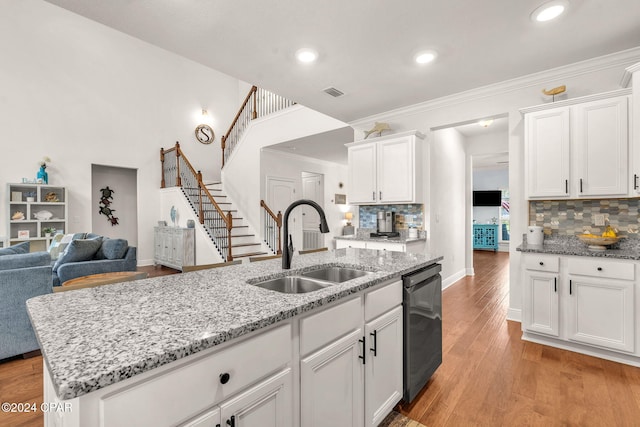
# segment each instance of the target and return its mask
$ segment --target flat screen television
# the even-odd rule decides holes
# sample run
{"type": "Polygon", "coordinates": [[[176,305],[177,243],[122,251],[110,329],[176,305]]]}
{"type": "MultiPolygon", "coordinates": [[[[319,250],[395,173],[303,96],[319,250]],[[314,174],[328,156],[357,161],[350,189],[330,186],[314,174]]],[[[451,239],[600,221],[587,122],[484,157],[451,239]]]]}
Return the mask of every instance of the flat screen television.
{"type": "Polygon", "coordinates": [[[499,189],[494,191],[473,191],[473,206],[501,206],[502,198],[501,192],[499,189]]]}

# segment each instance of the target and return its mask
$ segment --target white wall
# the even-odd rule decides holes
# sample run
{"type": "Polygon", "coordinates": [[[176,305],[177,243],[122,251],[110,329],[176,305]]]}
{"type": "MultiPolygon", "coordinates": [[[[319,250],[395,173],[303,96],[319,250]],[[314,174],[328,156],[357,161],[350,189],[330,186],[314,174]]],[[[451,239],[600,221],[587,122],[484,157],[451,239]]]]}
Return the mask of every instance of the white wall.
{"type": "Polygon", "coordinates": [[[451,128],[434,131],[431,147],[430,171],[432,176],[430,194],[430,202],[428,206],[431,212],[430,221],[430,250],[442,255],[446,261],[442,263],[443,288],[466,275],[465,262],[466,238],[467,234],[465,225],[466,205],[466,164],[465,139],[458,131],[451,128]]]}
{"type": "MultiPolygon", "coordinates": [[[[521,300],[520,266],[521,260],[520,253],[514,249],[522,242],[520,237],[526,230],[528,213],[524,193],[524,151],[524,126],[520,108],[545,103],[549,100],[541,94],[541,88],[567,85],[567,96],[571,98],[618,89],[625,68],[640,61],[640,47],[627,51],[535,74],[420,104],[364,118],[350,123],[356,135],[369,128],[374,121],[387,122],[397,132],[416,129],[426,134],[428,140],[433,138],[431,129],[443,128],[454,124],[470,122],[482,118],[507,114],[509,122],[508,134],[509,142],[509,181],[511,200],[510,285],[509,317],[518,320],[520,316],[521,300]]],[[[440,175],[432,171],[430,178],[432,188],[442,183],[440,175]]],[[[445,253],[446,248],[431,245],[430,251],[435,254],[445,253]]],[[[452,262],[445,257],[442,267],[451,271],[447,264],[452,262]]],[[[426,210],[435,209],[433,201],[426,205],[426,210]]],[[[463,220],[457,227],[466,227],[463,220]]],[[[428,200],[428,190],[425,190],[425,200],[428,200]]],[[[428,167],[431,163],[427,162],[423,166],[428,167]]],[[[425,217],[431,215],[425,211],[425,217]]]]}
{"type": "Polygon", "coordinates": [[[300,105],[295,105],[271,115],[253,120],[228,160],[222,172],[222,179],[224,191],[233,201],[237,209],[242,212],[247,223],[255,230],[260,230],[261,213],[260,200],[264,195],[264,180],[260,173],[261,161],[261,149],[268,146],[328,131],[345,127],[345,123],[300,105]]]}
{"type": "MultiPolygon", "coordinates": [[[[153,226],[159,218],[160,147],[170,148],[179,140],[187,156],[209,181],[219,177],[220,157],[219,138],[238,110],[238,80],[158,48],[40,0],[1,1],[0,5],[0,137],[5,151],[0,169],[1,183],[16,182],[23,177],[34,178],[41,158],[48,155],[52,160],[48,165],[50,184],[67,186],[69,197],[69,232],[90,231],[93,210],[91,183],[91,164],[138,169],[138,260],[151,260],[153,252],[153,226]],[[194,133],[203,106],[208,109],[217,140],[211,145],[202,145],[195,140],[194,133]]],[[[6,208],[0,211],[0,235],[6,235],[6,208]]]]}
{"type": "MultiPolygon", "coordinates": [[[[265,199],[265,184],[267,176],[288,178],[294,180],[296,184],[296,194],[302,195],[302,184],[301,177],[303,172],[319,173],[324,175],[324,194],[323,207],[330,232],[323,235],[325,247],[334,248],[333,237],[342,235],[342,229],[345,224],[344,217],[345,205],[335,205],[334,194],[346,194],[346,187],[339,188],[339,183],[346,183],[348,174],[346,165],[323,161],[298,155],[284,153],[280,151],[263,149],[261,157],[261,167],[262,199],[265,199]]],[[[296,224],[294,248],[302,248],[302,221],[298,220],[296,224]]],[[[292,212],[292,216],[296,211],[301,213],[301,206],[292,212]]]]}

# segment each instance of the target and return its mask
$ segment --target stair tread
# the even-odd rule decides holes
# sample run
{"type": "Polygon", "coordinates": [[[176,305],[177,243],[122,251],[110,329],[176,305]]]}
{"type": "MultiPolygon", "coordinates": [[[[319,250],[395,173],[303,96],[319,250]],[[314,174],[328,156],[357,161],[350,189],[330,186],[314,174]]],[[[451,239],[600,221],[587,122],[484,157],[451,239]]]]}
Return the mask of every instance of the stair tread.
{"type": "Polygon", "coordinates": [[[232,244],[231,248],[241,247],[254,246],[259,245],[257,246],[261,246],[261,243],[257,242],[258,243],[252,243],[236,244],[232,244]]]}
{"type": "Polygon", "coordinates": [[[233,255],[234,258],[248,257],[260,255],[264,255],[269,254],[266,252],[254,252],[250,253],[247,253],[243,254],[233,255]]]}

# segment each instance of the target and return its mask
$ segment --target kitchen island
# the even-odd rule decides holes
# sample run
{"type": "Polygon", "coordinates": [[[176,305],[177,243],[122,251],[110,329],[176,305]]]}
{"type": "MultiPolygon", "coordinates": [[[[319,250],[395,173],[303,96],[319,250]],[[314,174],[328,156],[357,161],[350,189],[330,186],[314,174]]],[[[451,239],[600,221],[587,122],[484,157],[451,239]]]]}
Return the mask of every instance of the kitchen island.
{"type": "Polygon", "coordinates": [[[386,403],[382,412],[363,415],[357,409],[367,397],[364,385],[362,393],[352,394],[357,371],[345,390],[326,390],[313,361],[331,351],[333,360],[365,359],[365,321],[377,316],[376,321],[397,312],[401,299],[400,275],[440,262],[441,256],[355,249],[343,249],[294,257],[291,270],[284,272],[278,260],[247,264],[48,295],[29,300],[27,305],[44,357],[45,402],[69,401],[72,411],[46,414],[47,425],[76,426],[109,425],[218,425],[213,420],[226,420],[228,424],[241,417],[238,405],[258,392],[274,397],[275,425],[305,425],[305,420],[328,416],[316,411],[315,402],[303,397],[317,391],[339,397],[338,405],[351,392],[352,422],[343,425],[370,425],[398,402],[386,403]],[[343,266],[369,271],[368,275],[307,293],[286,294],[259,288],[254,283],[288,274],[295,274],[316,269],[322,266],[343,266]]]}

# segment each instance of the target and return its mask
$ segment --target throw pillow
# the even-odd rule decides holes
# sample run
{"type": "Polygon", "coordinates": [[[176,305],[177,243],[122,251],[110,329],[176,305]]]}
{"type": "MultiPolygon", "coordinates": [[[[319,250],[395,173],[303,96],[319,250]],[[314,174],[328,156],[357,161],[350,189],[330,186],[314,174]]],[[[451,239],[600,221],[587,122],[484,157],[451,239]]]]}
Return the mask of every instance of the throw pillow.
{"type": "Polygon", "coordinates": [[[97,252],[95,258],[98,259],[107,259],[112,260],[117,259],[121,259],[125,256],[128,246],[128,241],[125,239],[110,239],[106,238],[102,240],[102,244],[100,248],[97,252]]]}
{"type": "Polygon", "coordinates": [[[76,240],[72,240],[68,245],[65,250],[60,256],[53,266],[53,271],[56,272],[61,265],[66,263],[75,262],[88,261],[93,259],[101,244],[101,239],[92,239],[88,240],[84,239],[80,239],[76,240]]]}
{"type": "Polygon", "coordinates": [[[30,243],[29,241],[25,241],[16,245],[10,246],[6,248],[1,248],[0,251],[0,256],[5,255],[9,255],[29,253],[30,251],[30,243]]]}

